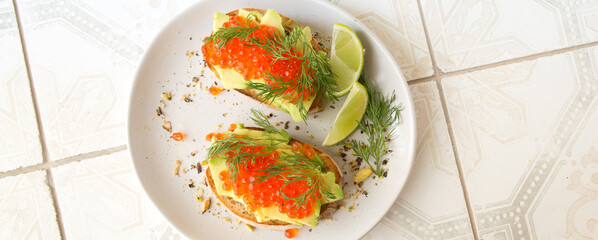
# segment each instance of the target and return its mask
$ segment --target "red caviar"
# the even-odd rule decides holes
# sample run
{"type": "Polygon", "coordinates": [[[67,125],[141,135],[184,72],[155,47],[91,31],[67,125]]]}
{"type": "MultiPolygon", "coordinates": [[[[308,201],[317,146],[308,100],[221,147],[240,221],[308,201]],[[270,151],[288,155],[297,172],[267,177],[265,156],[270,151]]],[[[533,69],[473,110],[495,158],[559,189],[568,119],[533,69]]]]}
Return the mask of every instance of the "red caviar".
{"type": "Polygon", "coordinates": [[[297,235],[297,234],[299,230],[298,228],[293,228],[285,230],[285,237],[290,238],[292,238],[297,235]]]}
{"type": "Polygon", "coordinates": [[[214,95],[218,95],[224,88],[221,87],[211,86],[208,91],[209,91],[210,94],[214,95]]]}
{"type": "MultiPolygon", "coordinates": [[[[281,213],[287,214],[290,218],[301,219],[312,214],[317,202],[323,197],[316,193],[307,197],[307,203],[298,207],[292,206],[296,203],[292,198],[296,197],[308,191],[310,187],[305,180],[294,181],[285,186],[284,178],[292,178],[285,175],[270,177],[263,181],[255,181],[262,175],[267,174],[263,169],[267,169],[276,161],[280,158],[279,152],[275,151],[269,152],[265,150],[265,146],[257,146],[247,146],[243,147],[237,152],[227,151],[224,155],[228,160],[236,155],[249,153],[250,156],[260,155],[253,161],[249,160],[245,161],[241,161],[236,179],[231,178],[228,171],[222,171],[218,174],[218,178],[223,181],[222,188],[225,190],[232,190],[235,195],[241,197],[245,203],[249,211],[253,211],[261,207],[267,207],[276,206],[281,213]],[[283,192],[287,197],[291,199],[288,199],[283,196],[283,192]]],[[[313,157],[314,152],[313,148],[303,148],[304,153],[310,152],[313,157]]]]}
{"type": "Polygon", "coordinates": [[[228,131],[232,132],[233,131],[237,128],[237,124],[234,124],[234,123],[230,125],[228,131]]]}
{"type": "Polygon", "coordinates": [[[177,133],[173,133],[172,138],[176,141],[180,141],[184,139],[184,134],[179,132],[175,132],[177,133]]]}
{"type": "Polygon", "coordinates": [[[212,140],[215,136],[216,140],[220,140],[223,139],[223,134],[221,133],[209,133],[208,135],[207,133],[205,140],[208,141],[212,141],[212,140]]]}
{"type": "MultiPolygon", "coordinates": [[[[287,59],[274,61],[273,57],[269,55],[267,51],[257,46],[245,46],[250,43],[242,41],[238,38],[234,38],[221,48],[217,46],[218,42],[211,42],[207,43],[202,46],[202,51],[205,61],[211,64],[227,69],[231,68],[235,70],[243,76],[245,80],[265,78],[266,84],[273,86],[280,87],[276,82],[268,78],[268,72],[287,83],[295,81],[289,85],[289,90],[285,91],[284,96],[291,101],[295,101],[301,96],[305,98],[312,94],[312,89],[303,88],[303,93],[297,93],[292,89],[296,87],[297,79],[306,68],[300,60],[296,58],[292,58],[290,54],[283,57],[291,57],[287,59]]],[[[245,18],[238,16],[231,16],[228,22],[224,23],[223,28],[228,28],[241,26],[248,27],[258,26],[259,28],[249,35],[249,37],[263,38],[269,35],[272,35],[278,31],[276,28],[263,25],[259,25],[254,21],[247,22],[245,18]]],[[[294,50],[293,55],[301,55],[301,52],[294,50]]]]}

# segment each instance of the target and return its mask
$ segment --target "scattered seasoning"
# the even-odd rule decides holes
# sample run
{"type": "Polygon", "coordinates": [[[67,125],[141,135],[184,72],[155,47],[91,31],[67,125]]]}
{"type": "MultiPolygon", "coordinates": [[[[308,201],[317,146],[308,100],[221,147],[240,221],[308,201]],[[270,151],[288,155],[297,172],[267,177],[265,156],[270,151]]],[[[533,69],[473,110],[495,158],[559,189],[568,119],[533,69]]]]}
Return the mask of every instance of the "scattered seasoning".
{"type": "Polygon", "coordinates": [[[369,168],[364,168],[357,171],[353,177],[354,182],[359,183],[363,182],[366,179],[372,174],[372,170],[369,168]]]}
{"type": "Polygon", "coordinates": [[[164,129],[169,132],[172,132],[171,122],[169,121],[164,121],[163,126],[162,124],[163,129],[164,129]]]}
{"type": "Polygon", "coordinates": [[[209,209],[211,202],[211,198],[208,197],[208,198],[204,200],[203,205],[201,211],[202,215],[207,209],[209,209]]]}
{"type": "Polygon", "coordinates": [[[172,96],[171,92],[167,92],[169,93],[162,93],[161,95],[162,99],[166,100],[170,100],[168,101],[172,100],[172,96]]]}
{"type": "Polygon", "coordinates": [[[312,139],[314,138],[312,134],[309,134],[308,137],[312,139]]]}
{"type": "Polygon", "coordinates": [[[184,101],[188,103],[188,102],[192,102],[193,100],[188,97],[190,96],[186,96],[184,99],[184,101]]]}
{"type": "Polygon", "coordinates": [[[251,225],[247,224],[244,224],[247,229],[251,232],[253,232],[255,229],[255,227],[251,225]]]}
{"type": "Polygon", "coordinates": [[[156,116],[161,116],[163,113],[161,107],[158,107],[156,110],[156,116]]]}
{"type": "Polygon", "coordinates": [[[330,108],[334,109],[336,108],[332,105],[330,105],[330,108]]]}
{"type": "Polygon", "coordinates": [[[363,159],[360,157],[359,156],[356,160],[357,164],[357,166],[361,166],[363,159]]]}
{"type": "Polygon", "coordinates": [[[189,154],[192,156],[195,156],[197,153],[197,151],[193,151],[189,154]]]}
{"type": "Polygon", "coordinates": [[[348,155],[347,154],[343,152],[344,153],[340,153],[340,155],[343,159],[344,158],[348,155]]]}
{"type": "Polygon", "coordinates": [[[388,159],[384,159],[382,163],[384,165],[386,165],[388,163],[388,159]]]}
{"type": "Polygon", "coordinates": [[[176,166],[174,170],[173,169],[173,174],[176,176],[180,176],[179,173],[181,162],[180,160],[176,160],[175,162],[176,166]]]}
{"type": "Polygon", "coordinates": [[[204,201],[203,200],[202,197],[198,195],[197,197],[196,195],[195,201],[200,202],[204,201]]]}
{"type": "Polygon", "coordinates": [[[290,121],[286,121],[284,127],[286,129],[290,128],[289,127],[289,125],[290,121]]]}
{"type": "Polygon", "coordinates": [[[301,128],[299,126],[295,126],[295,130],[299,130],[301,128]]]}
{"type": "Polygon", "coordinates": [[[195,188],[195,185],[193,181],[191,181],[188,185],[189,188],[195,188]]]}
{"type": "Polygon", "coordinates": [[[184,138],[184,134],[180,132],[175,132],[177,133],[173,133],[172,138],[176,141],[182,141],[184,138]]]}
{"type": "Polygon", "coordinates": [[[388,173],[388,170],[386,170],[383,174],[384,177],[387,177],[388,173]]]}
{"type": "Polygon", "coordinates": [[[281,123],[277,122],[273,124],[276,126],[279,126],[280,124],[281,123]]]}
{"type": "Polygon", "coordinates": [[[228,222],[232,222],[229,218],[225,217],[224,219],[223,217],[223,220],[228,222]]]}
{"type": "Polygon", "coordinates": [[[202,171],[202,167],[200,162],[198,162],[196,166],[196,168],[199,175],[202,171]]]}
{"type": "Polygon", "coordinates": [[[199,80],[199,78],[197,77],[193,77],[192,80],[192,82],[197,83],[199,80]]]}

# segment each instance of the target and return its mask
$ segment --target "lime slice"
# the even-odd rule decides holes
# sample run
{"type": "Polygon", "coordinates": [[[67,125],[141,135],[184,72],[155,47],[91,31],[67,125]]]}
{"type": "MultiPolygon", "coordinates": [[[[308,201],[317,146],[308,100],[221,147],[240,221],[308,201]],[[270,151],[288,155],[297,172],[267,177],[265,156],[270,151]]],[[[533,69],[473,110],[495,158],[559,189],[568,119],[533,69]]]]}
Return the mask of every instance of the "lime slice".
{"type": "Polygon", "coordinates": [[[347,98],[338,113],[331,128],[322,145],[325,146],[330,146],[339,142],[348,136],[355,130],[362,118],[366,110],[368,99],[367,91],[363,85],[358,82],[355,82],[351,89],[347,98]]]}
{"type": "Polygon", "coordinates": [[[345,95],[351,90],[353,85],[359,78],[363,67],[364,57],[362,45],[357,35],[346,25],[335,23],[333,29],[330,62],[332,71],[335,75],[334,79],[337,81],[337,91],[333,94],[338,97],[345,95]]]}

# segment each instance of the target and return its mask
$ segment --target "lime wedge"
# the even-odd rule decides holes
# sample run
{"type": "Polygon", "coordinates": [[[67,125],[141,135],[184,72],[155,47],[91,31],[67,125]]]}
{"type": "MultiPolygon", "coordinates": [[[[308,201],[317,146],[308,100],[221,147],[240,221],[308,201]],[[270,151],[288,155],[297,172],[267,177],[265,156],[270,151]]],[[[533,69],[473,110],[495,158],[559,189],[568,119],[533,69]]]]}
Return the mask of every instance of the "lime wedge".
{"type": "Polygon", "coordinates": [[[341,141],[349,135],[355,130],[362,118],[366,110],[368,99],[367,91],[363,85],[358,82],[355,82],[350,91],[343,105],[337,114],[332,126],[322,145],[325,146],[331,146],[341,141]]]}
{"type": "Polygon", "coordinates": [[[362,70],[364,61],[364,57],[362,45],[357,35],[346,25],[335,23],[333,27],[331,53],[330,59],[331,69],[335,76],[334,78],[337,83],[337,91],[333,94],[338,97],[345,95],[351,90],[354,83],[358,80],[362,70]]]}

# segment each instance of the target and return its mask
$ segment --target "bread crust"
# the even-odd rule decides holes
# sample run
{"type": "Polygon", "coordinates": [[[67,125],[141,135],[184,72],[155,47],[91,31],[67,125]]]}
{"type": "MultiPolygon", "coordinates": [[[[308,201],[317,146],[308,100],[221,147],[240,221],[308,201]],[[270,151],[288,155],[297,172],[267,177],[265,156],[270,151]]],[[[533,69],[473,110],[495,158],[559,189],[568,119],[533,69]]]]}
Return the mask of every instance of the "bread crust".
{"type": "MultiPolygon", "coordinates": [[[[272,108],[279,109],[271,104],[265,103],[261,101],[256,96],[259,91],[252,89],[233,89],[236,91],[251,98],[260,102],[267,105],[272,108]]],[[[319,112],[323,110],[323,100],[322,96],[316,96],[313,103],[307,113],[312,113],[319,112]]],[[[281,14],[279,14],[283,22],[288,24],[283,24],[283,26],[286,26],[285,29],[288,30],[295,25],[302,26],[297,23],[293,20],[281,14]]],[[[321,51],[322,49],[316,40],[312,38],[311,43],[312,47],[317,51],[321,51]]],[[[217,78],[221,79],[218,73],[212,64],[206,62],[207,65],[217,78]]],[[[267,12],[263,9],[249,8],[243,8],[246,10],[251,12],[255,11],[264,14],[267,12]]],[[[237,16],[239,11],[240,10],[234,10],[226,14],[232,16],[237,16]]]]}
{"type": "MultiPolygon", "coordinates": [[[[252,224],[258,227],[273,230],[284,230],[290,228],[295,228],[299,226],[278,220],[270,220],[262,223],[258,222],[254,215],[248,212],[245,208],[244,204],[233,199],[233,198],[226,196],[222,196],[218,194],[215,185],[209,166],[205,171],[208,184],[214,194],[225,207],[234,214],[243,220],[252,224]]],[[[331,157],[319,149],[312,146],[315,151],[322,159],[325,164],[327,173],[329,170],[335,173],[335,182],[342,188],[343,184],[342,179],[342,174],[339,167],[331,157]]],[[[332,215],[336,210],[338,205],[338,201],[323,204],[320,209],[320,219],[332,216],[332,215]]],[[[263,131],[265,129],[253,127],[245,127],[251,130],[263,131]]],[[[291,139],[290,144],[297,142],[304,144],[308,144],[299,140],[291,139]]]]}

